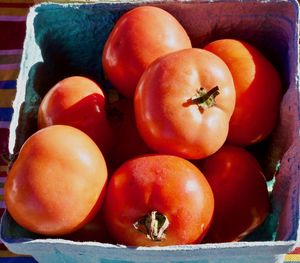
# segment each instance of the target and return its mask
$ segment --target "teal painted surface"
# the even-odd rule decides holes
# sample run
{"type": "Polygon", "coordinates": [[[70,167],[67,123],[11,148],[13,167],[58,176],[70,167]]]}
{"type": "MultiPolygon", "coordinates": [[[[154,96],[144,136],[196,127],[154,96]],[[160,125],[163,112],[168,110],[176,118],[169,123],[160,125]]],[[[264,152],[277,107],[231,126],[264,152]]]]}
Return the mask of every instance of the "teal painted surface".
{"type": "Polygon", "coordinates": [[[27,57],[23,58],[24,65],[29,66],[27,76],[23,76],[27,83],[21,83],[22,87],[26,89],[26,94],[25,101],[22,105],[18,129],[21,130],[15,146],[15,153],[19,150],[22,144],[33,132],[37,130],[37,110],[41,100],[48,90],[59,81],[66,77],[77,75],[89,77],[98,83],[102,89],[107,89],[107,85],[102,68],[101,60],[103,47],[108,36],[118,18],[126,9],[124,5],[113,5],[108,4],[102,5],[97,4],[87,5],[49,4],[42,4],[34,9],[33,21],[30,26],[33,32],[30,32],[32,38],[25,39],[25,50],[27,57]],[[35,45],[31,45],[34,41],[35,45]]]}

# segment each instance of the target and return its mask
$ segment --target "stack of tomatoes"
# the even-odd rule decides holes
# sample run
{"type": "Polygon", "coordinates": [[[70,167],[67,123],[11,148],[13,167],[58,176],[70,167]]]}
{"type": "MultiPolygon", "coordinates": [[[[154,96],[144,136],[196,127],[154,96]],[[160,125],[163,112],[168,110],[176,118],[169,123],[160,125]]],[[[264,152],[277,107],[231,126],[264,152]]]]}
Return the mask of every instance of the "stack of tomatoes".
{"type": "Polygon", "coordinates": [[[271,209],[268,190],[262,168],[254,156],[245,147],[264,141],[273,130],[277,121],[282,90],[279,75],[270,62],[251,44],[233,39],[217,40],[202,48],[193,47],[186,29],[169,13],[157,7],[141,6],[128,11],[118,20],[108,38],[102,53],[102,65],[108,81],[113,88],[104,91],[97,83],[83,76],[72,76],[62,80],[49,90],[41,102],[38,113],[38,131],[27,139],[12,166],[5,184],[4,196],[8,211],[18,224],[29,230],[46,236],[62,236],[76,240],[92,240],[138,246],[193,244],[203,242],[220,242],[239,241],[259,226],[265,220],[271,209]]]}

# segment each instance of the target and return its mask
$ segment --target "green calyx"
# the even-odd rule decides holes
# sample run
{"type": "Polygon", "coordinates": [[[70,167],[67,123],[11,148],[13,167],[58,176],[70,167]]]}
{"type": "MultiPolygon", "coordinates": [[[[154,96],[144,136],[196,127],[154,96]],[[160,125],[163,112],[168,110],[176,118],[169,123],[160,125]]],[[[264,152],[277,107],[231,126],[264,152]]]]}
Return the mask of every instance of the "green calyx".
{"type": "Polygon", "coordinates": [[[216,102],[215,101],[216,96],[220,94],[218,85],[213,88],[208,91],[205,88],[201,87],[194,96],[192,96],[190,100],[191,100],[192,103],[197,105],[201,111],[203,111],[215,105],[216,102]]]}
{"type": "Polygon", "coordinates": [[[150,240],[155,241],[161,241],[166,238],[166,236],[165,232],[169,225],[169,221],[166,216],[156,211],[152,211],[149,213],[141,218],[133,224],[133,227],[138,231],[146,235],[150,240]]]}

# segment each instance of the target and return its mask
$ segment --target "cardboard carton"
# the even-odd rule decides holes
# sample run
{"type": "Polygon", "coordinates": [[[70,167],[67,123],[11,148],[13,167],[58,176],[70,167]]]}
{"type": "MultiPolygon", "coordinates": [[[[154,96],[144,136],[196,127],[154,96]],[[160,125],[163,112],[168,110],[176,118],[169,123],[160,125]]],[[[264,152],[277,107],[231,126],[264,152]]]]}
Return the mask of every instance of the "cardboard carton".
{"type": "Polygon", "coordinates": [[[268,142],[265,154],[270,171],[276,162],[281,164],[272,193],[273,211],[266,223],[254,234],[242,242],[161,247],[131,247],[93,242],[80,243],[62,239],[43,238],[27,231],[16,224],[7,211],[3,216],[1,226],[1,239],[10,250],[16,253],[31,255],[40,262],[180,262],[210,263],[215,262],[259,262],[263,263],[282,262],[284,254],[299,245],[300,142],[299,138],[300,114],[298,67],[298,29],[299,11],[298,2],[294,0],[227,0],[214,1],[189,0],[149,1],[100,1],[88,4],[58,4],[50,3],[38,5],[31,9],[27,21],[27,30],[20,73],[17,83],[17,92],[14,104],[14,113],[10,131],[9,149],[12,154],[16,153],[24,142],[37,128],[36,119],[37,109],[42,97],[57,82],[67,76],[75,74],[89,76],[101,84],[103,80],[103,73],[101,65],[101,54],[104,43],[115,22],[124,12],[138,5],[153,5],[161,7],[175,16],[186,29],[194,47],[200,47],[213,40],[223,38],[235,38],[247,41],[262,51],[278,70],[283,82],[284,92],[278,125],[268,142]]]}

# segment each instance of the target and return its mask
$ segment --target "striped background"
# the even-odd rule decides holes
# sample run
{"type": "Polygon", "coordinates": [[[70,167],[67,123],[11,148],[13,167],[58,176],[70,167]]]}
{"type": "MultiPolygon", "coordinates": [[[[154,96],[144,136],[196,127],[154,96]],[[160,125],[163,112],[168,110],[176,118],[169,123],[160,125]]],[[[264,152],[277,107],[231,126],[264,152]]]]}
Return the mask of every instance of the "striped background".
{"type": "MultiPolygon", "coordinates": [[[[11,105],[15,95],[16,89],[16,81],[19,71],[19,66],[22,54],[22,49],[25,32],[25,22],[28,9],[32,4],[33,0],[5,0],[7,1],[0,0],[0,158],[0,216],[5,208],[3,201],[2,192],[3,194],[3,184],[5,180],[7,164],[2,155],[7,155],[8,151],[8,140],[9,126],[13,111],[12,110],[11,105]]],[[[36,262],[30,257],[17,256],[5,249],[4,244],[0,244],[0,262],[10,263],[17,262],[23,263],[36,262]]]]}
{"type": "MultiPolygon", "coordinates": [[[[25,32],[25,22],[29,7],[35,3],[40,2],[37,0],[0,0],[0,156],[6,155],[8,152],[8,138],[9,126],[13,111],[11,107],[16,91],[16,79],[18,75],[20,62],[22,54],[22,49],[25,32]]],[[[27,263],[35,262],[32,258],[13,254],[5,249],[4,245],[0,243],[0,262],[7,263],[27,263]]],[[[3,190],[3,185],[6,175],[7,162],[2,158],[0,158],[0,217],[5,207],[2,196],[3,190]]],[[[296,249],[285,257],[285,263],[294,262],[300,262],[300,248],[296,249]]],[[[74,2],[93,2],[96,0],[78,0],[74,2]]],[[[56,2],[64,2],[64,0],[56,0],[56,2]]]]}
{"type": "MultiPolygon", "coordinates": [[[[13,111],[11,107],[11,104],[14,98],[16,90],[16,81],[19,71],[19,66],[21,58],[23,41],[25,34],[25,21],[27,12],[30,5],[31,1],[22,1],[14,0],[6,1],[0,0],[0,39],[1,37],[0,46],[0,148],[1,156],[7,153],[7,143],[8,129],[13,111]]],[[[0,185],[2,186],[6,175],[6,164],[2,157],[0,160],[0,185]]],[[[2,187],[0,187],[0,192],[1,196],[0,201],[0,209],[4,208],[2,197],[2,187]]]]}

